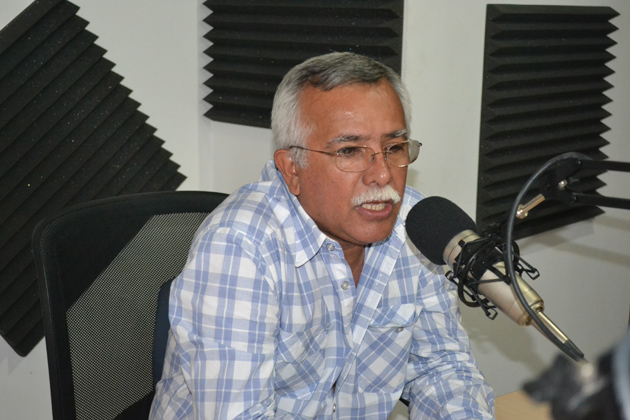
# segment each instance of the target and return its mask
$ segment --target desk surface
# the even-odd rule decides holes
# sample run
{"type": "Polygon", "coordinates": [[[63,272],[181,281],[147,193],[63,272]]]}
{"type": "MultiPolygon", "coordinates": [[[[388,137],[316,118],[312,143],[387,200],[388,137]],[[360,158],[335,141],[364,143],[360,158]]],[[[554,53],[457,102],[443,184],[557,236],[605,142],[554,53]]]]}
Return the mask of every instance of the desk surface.
{"type": "Polygon", "coordinates": [[[497,397],[495,402],[496,420],[552,420],[549,404],[539,404],[533,401],[522,391],[516,391],[514,392],[497,397]]]}

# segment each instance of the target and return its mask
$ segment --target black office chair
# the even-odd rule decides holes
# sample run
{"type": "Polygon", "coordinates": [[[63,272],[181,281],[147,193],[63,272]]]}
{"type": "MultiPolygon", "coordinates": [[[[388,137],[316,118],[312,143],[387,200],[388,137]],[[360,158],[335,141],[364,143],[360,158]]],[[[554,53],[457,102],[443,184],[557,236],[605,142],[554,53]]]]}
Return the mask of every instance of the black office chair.
{"type": "MultiPolygon", "coordinates": [[[[81,419],[98,420],[147,418],[154,393],[154,386],[161,373],[167,327],[166,312],[167,303],[162,303],[160,319],[156,328],[156,314],[160,289],[180,273],[186,261],[193,234],[206,216],[225,198],[226,194],[203,192],[160,192],[129,195],[94,201],[72,207],[39,223],[33,233],[33,250],[40,286],[50,378],[53,414],[54,420],[81,419]],[[159,337],[154,344],[154,333],[157,327],[159,337]]],[[[167,292],[163,291],[161,301],[167,302],[167,292]]]]}

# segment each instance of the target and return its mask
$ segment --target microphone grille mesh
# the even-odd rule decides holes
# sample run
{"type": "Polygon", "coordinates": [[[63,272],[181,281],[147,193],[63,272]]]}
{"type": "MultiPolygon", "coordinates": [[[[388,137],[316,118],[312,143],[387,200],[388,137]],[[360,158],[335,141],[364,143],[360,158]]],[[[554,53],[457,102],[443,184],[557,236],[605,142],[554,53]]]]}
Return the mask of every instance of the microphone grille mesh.
{"type": "Polygon", "coordinates": [[[442,197],[434,196],[425,198],[416,204],[410,211],[406,220],[406,230],[410,239],[420,252],[432,262],[439,265],[445,264],[442,255],[448,243],[459,233],[466,230],[476,231],[476,224],[464,211],[451,201],[442,197]]]}

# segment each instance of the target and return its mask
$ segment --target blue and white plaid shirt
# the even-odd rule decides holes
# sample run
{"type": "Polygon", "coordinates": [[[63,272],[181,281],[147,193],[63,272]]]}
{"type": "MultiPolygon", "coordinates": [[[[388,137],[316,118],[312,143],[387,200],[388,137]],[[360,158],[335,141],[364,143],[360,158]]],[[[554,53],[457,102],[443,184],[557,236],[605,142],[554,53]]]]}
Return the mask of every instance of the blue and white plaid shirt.
{"type": "Polygon", "coordinates": [[[410,402],[411,419],[492,419],[494,397],[471,355],[467,337],[460,324],[456,297],[448,280],[408,241],[403,222],[412,206],[422,195],[407,187],[399,217],[391,237],[366,249],[364,268],[357,288],[340,245],[323,234],[289,191],[272,161],[267,164],[259,182],[244,187],[227,199],[198,229],[186,268],[173,284],[170,300],[171,329],[162,380],[158,385],[152,409],[152,419],[241,419],[264,418],[301,419],[386,419],[401,396],[410,402]]]}

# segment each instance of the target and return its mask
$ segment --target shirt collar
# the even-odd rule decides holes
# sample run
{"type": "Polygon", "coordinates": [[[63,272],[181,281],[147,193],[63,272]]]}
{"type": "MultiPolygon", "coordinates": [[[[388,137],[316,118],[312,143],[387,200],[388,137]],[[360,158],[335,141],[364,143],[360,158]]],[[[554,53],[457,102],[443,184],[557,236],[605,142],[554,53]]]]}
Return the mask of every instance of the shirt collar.
{"type": "MultiPolygon", "coordinates": [[[[280,183],[281,187],[282,195],[288,199],[288,209],[291,216],[284,218],[285,232],[289,235],[294,235],[292,243],[296,268],[302,266],[317,254],[326,241],[332,241],[318,227],[314,221],[307,213],[295,195],[290,192],[282,174],[277,168],[272,159],[267,163],[261,175],[261,181],[276,181],[280,183]]],[[[400,244],[405,241],[406,235],[402,216],[406,216],[409,210],[408,206],[403,205],[395,223],[392,234],[386,239],[379,244],[391,243],[390,245],[400,244]]]]}
{"type": "Polygon", "coordinates": [[[317,226],[313,219],[308,215],[300,203],[296,196],[291,193],[281,173],[277,168],[273,160],[269,160],[265,166],[261,175],[261,181],[270,181],[279,183],[281,187],[278,192],[281,196],[279,202],[285,202],[288,210],[288,217],[283,218],[284,230],[288,240],[292,242],[292,247],[294,255],[295,266],[298,267],[303,265],[315,256],[328,238],[317,226]]]}

